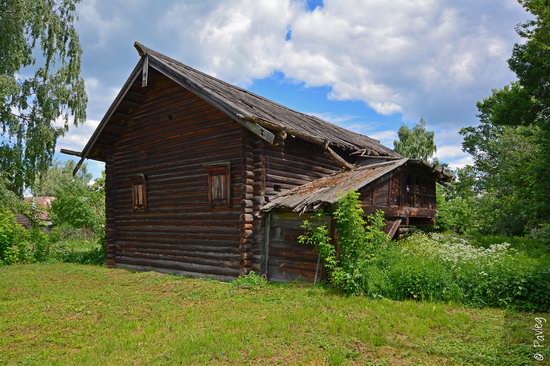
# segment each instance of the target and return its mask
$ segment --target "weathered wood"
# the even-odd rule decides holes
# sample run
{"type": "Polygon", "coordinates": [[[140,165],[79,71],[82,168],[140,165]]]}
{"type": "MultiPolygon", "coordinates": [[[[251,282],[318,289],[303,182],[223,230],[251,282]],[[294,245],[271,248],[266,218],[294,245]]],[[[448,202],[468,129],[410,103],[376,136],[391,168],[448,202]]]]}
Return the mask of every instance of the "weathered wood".
{"type": "Polygon", "coordinates": [[[339,164],[346,169],[350,170],[354,168],[354,165],[348,162],[340,156],[334,152],[331,148],[327,146],[325,149],[325,153],[329,155],[328,156],[339,164]]]}
{"type": "Polygon", "coordinates": [[[142,76],[141,85],[142,87],[146,87],[148,84],[149,63],[149,58],[147,55],[143,57],[142,76]]]}
{"type": "MultiPolygon", "coordinates": [[[[237,223],[241,214],[242,164],[242,144],[240,127],[220,112],[205,103],[191,93],[176,87],[168,80],[157,75],[156,79],[149,77],[148,94],[132,115],[134,123],[119,131],[114,145],[107,157],[106,169],[108,175],[106,183],[107,213],[106,263],[116,266],[127,265],[139,268],[152,268],[183,273],[234,277],[240,273],[240,230],[237,223]],[[208,171],[204,164],[215,163],[220,161],[231,163],[230,182],[232,207],[209,208],[207,185],[208,171]],[[131,205],[131,189],[128,177],[137,174],[146,174],[147,181],[148,210],[144,212],[133,212],[131,205]]],[[[244,236],[249,235],[250,227],[246,226],[244,236]]]]}
{"type": "Polygon", "coordinates": [[[63,148],[59,150],[63,154],[74,156],[80,157],[82,156],[82,152],[66,149],[63,148]]]}
{"type": "Polygon", "coordinates": [[[264,274],[267,278],[269,275],[268,271],[269,265],[269,260],[270,240],[271,218],[271,214],[267,214],[266,216],[265,223],[265,232],[264,255],[265,259],[264,270],[264,274]]]}
{"type": "Polygon", "coordinates": [[[388,233],[389,238],[392,239],[394,238],[397,231],[402,222],[402,219],[398,219],[394,221],[388,233]]]}
{"type": "MultiPolygon", "coordinates": [[[[106,163],[106,265],[138,269],[153,269],[165,272],[229,279],[253,271],[261,271],[271,280],[303,279],[315,281],[324,275],[318,254],[310,247],[296,243],[303,231],[300,225],[304,218],[296,213],[334,203],[340,194],[350,189],[361,189],[362,203],[368,213],[381,208],[388,219],[389,231],[395,235],[403,227],[395,223],[430,224],[435,216],[435,179],[432,171],[428,174],[421,163],[409,165],[394,152],[370,138],[355,134],[312,117],[292,111],[241,89],[228,85],[159,54],[138,45],[142,59],[81,154],[81,158],[103,159],[106,163]],[[139,174],[146,177],[147,210],[133,210],[131,177],[139,174]],[[350,153],[361,150],[372,163],[367,167],[353,166],[365,162],[350,153]],[[273,210],[289,207],[297,212],[287,213],[262,211],[272,203],[273,210]],[[212,204],[213,200],[223,201],[223,205],[212,204]]],[[[334,237],[334,224],[330,225],[334,237]]]]}

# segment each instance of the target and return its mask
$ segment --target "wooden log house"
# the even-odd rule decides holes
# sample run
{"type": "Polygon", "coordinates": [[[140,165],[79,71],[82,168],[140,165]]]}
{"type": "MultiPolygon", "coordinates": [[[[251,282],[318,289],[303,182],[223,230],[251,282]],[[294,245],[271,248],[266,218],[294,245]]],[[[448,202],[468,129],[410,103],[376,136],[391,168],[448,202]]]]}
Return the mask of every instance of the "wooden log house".
{"type": "Polygon", "coordinates": [[[316,279],[320,272],[318,256],[309,248],[299,245],[296,241],[304,215],[323,206],[328,207],[349,189],[359,189],[366,212],[381,209],[386,213],[388,233],[393,236],[408,225],[432,223],[435,217],[435,180],[446,179],[442,172],[423,162],[406,159],[373,139],[344,129],[316,117],[298,112],[194,69],[136,42],[140,59],[82,152],[63,151],[81,157],[75,172],[86,158],[106,163],[106,265],[137,270],[150,270],[228,280],[251,271],[262,273],[272,280],[316,279]]]}

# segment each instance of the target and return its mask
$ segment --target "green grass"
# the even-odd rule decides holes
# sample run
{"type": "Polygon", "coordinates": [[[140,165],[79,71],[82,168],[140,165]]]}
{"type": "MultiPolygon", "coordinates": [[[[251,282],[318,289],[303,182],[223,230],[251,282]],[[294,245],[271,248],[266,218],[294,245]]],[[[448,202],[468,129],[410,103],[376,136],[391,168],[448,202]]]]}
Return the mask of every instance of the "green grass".
{"type": "Polygon", "coordinates": [[[240,288],[234,284],[151,273],[137,273],[94,266],[58,263],[7,266],[0,268],[0,364],[107,365],[225,364],[284,365],[292,364],[425,365],[531,365],[534,317],[543,316],[550,320],[550,314],[515,313],[493,309],[474,309],[456,305],[368,299],[364,297],[344,297],[324,288],[295,284],[240,288]]]}

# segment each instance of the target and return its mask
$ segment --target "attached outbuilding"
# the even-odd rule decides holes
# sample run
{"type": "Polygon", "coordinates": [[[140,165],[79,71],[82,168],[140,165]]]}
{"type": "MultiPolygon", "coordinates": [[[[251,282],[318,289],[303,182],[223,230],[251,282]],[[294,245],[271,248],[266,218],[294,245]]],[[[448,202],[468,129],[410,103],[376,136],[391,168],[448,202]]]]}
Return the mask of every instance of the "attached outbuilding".
{"type": "Polygon", "coordinates": [[[301,233],[299,226],[307,213],[335,203],[340,196],[351,189],[359,191],[366,212],[382,209],[387,216],[387,231],[392,237],[414,224],[432,224],[436,216],[435,197],[435,181],[448,179],[443,172],[423,162],[406,159],[373,139],[350,131],[313,116],[295,111],[255,94],[205,74],[136,42],[140,59],[82,152],[63,151],[81,157],[77,170],[85,159],[104,161],[106,165],[106,262],[108,266],[228,279],[253,271],[265,274],[272,280],[314,279],[320,275],[318,255],[310,248],[299,245],[295,239],[301,233]]]}

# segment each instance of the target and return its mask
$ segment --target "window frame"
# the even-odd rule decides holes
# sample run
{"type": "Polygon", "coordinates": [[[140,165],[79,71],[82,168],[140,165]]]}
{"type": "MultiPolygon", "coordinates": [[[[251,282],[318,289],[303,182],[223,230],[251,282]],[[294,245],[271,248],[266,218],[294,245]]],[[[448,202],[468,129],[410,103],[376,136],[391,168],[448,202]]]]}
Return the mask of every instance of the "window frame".
{"type": "Polygon", "coordinates": [[[148,206],[146,178],[144,174],[138,174],[130,177],[131,186],[132,204],[132,210],[135,212],[142,212],[146,211],[148,206]],[[141,190],[141,194],[142,202],[140,206],[138,203],[138,197],[136,193],[136,186],[141,186],[141,188],[137,188],[137,190],[141,190]]]}
{"type": "Polygon", "coordinates": [[[207,184],[208,200],[209,206],[211,209],[216,208],[226,208],[231,207],[231,193],[230,166],[230,162],[213,162],[202,165],[207,169],[208,175],[208,186],[207,184]],[[222,187],[222,191],[225,193],[225,197],[221,199],[214,199],[213,195],[214,181],[214,177],[221,175],[225,177],[224,182],[226,187],[222,187]]]}

